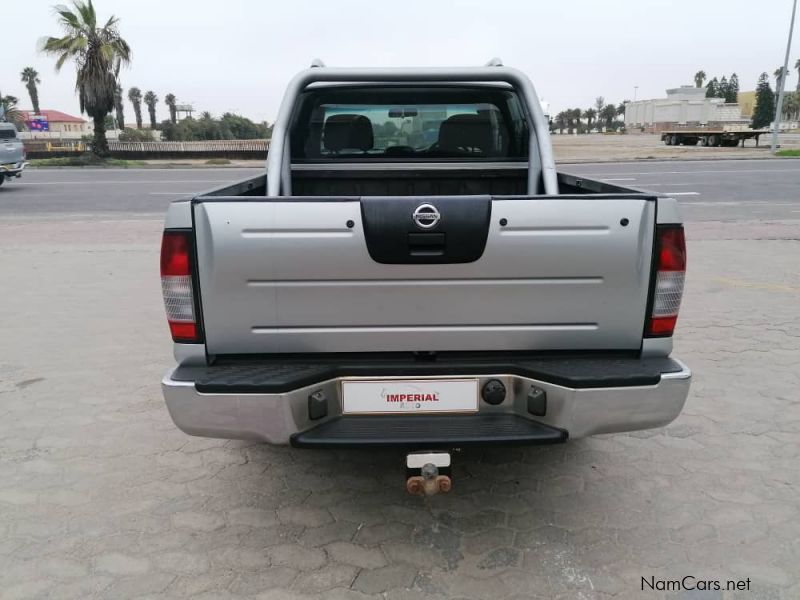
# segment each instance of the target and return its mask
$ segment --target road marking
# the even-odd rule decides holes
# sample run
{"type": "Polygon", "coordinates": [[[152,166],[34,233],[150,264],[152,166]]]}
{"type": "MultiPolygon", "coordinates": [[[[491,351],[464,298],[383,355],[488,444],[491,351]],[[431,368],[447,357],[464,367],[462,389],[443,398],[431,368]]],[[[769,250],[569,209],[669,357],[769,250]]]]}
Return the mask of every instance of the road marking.
{"type": "MultiPolygon", "coordinates": [[[[683,206],[689,205],[702,206],[712,206],[716,207],[731,206],[758,206],[762,207],[787,206],[796,206],[796,203],[785,203],[765,201],[697,201],[695,202],[688,201],[680,203],[683,206]]],[[[792,212],[800,212],[800,211],[789,211],[792,212]]]]}
{"type": "MultiPolygon", "coordinates": [[[[616,175],[677,175],[706,174],[728,174],[751,173],[779,173],[800,174],[800,169],[786,168],[788,169],[737,169],[715,170],[672,171],[638,172],[633,172],[613,173],[616,175]]],[[[599,174],[590,174],[596,176],[599,174]]]]}
{"type": "Polygon", "coordinates": [[[663,192],[664,195],[671,196],[693,196],[700,195],[700,193],[695,191],[690,191],[686,192],[663,192]]]}
{"type": "Polygon", "coordinates": [[[148,194],[152,196],[165,195],[193,195],[199,193],[196,189],[195,191],[191,191],[169,192],[152,192],[148,194]]]}
{"type": "Polygon", "coordinates": [[[211,183],[227,183],[233,181],[230,179],[203,180],[200,179],[188,180],[172,180],[167,179],[163,180],[152,180],[148,181],[136,180],[91,180],[73,181],[21,182],[14,185],[30,186],[43,185],[77,185],[100,184],[140,184],[151,185],[174,184],[211,183]]]}
{"type": "Polygon", "coordinates": [[[636,178],[605,178],[601,180],[607,182],[614,181],[636,181],[636,178]]]}
{"type": "Polygon", "coordinates": [[[646,182],[641,184],[641,187],[651,187],[670,186],[674,187],[683,186],[710,185],[716,185],[712,183],[695,182],[685,183],[652,183],[646,182]]]}

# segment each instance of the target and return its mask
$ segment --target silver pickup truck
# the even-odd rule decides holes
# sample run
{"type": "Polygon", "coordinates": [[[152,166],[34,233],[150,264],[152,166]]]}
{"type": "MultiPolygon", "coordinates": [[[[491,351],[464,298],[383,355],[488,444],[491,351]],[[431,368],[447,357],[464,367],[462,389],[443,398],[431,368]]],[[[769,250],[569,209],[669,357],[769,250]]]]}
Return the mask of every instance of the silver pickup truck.
{"type": "Polygon", "coordinates": [[[408,456],[408,469],[429,476],[450,466],[448,454],[433,452],[472,445],[549,444],[589,435],[659,427],[678,417],[687,397],[692,372],[669,354],[683,289],[686,255],[683,229],[675,199],[556,172],[547,126],[535,90],[526,75],[494,62],[482,68],[368,69],[329,68],[317,63],[291,80],[275,123],[265,174],[171,204],[167,214],[161,254],[162,288],[177,364],[162,378],[163,393],[176,426],[191,435],[253,439],[305,448],[398,447],[431,452],[408,456]]]}
{"type": "Polygon", "coordinates": [[[20,178],[26,166],[24,146],[17,133],[16,127],[12,123],[0,122],[0,186],[8,179],[13,177],[20,178]]]}

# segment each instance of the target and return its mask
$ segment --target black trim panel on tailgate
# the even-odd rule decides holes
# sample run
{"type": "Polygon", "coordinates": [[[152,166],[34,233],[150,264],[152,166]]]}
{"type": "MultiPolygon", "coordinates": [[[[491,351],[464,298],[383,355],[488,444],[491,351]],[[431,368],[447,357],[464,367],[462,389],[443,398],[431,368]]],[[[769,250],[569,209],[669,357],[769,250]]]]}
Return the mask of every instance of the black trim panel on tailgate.
{"type": "Polygon", "coordinates": [[[655,385],[660,382],[661,374],[682,371],[681,365],[670,358],[642,358],[611,356],[541,356],[512,353],[444,353],[431,357],[421,358],[414,355],[366,356],[362,355],[272,356],[260,358],[223,358],[211,366],[181,366],[173,373],[172,378],[179,381],[194,381],[197,391],[205,393],[282,393],[338,377],[355,376],[375,377],[396,376],[407,377],[506,374],[525,377],[573,388],[617,387],[655,385]]]}
{"type": "Polygon", "coordinates": [[[291,438],[291,444],[296,447],[309,448],[352,448],[366,446],[377,447],[430,448],[447,448],[486,445],[535,445],[561,443],[567,440],[568,432],[512,414],[488,414],[484,415],[451,415],[445,416],[417,415],[345,416],[332,419],[311,429],[294,434],[291,438]]]}
{"type": "Polygon", "coordinates": [[[491,207],[490,196],[382,197],[365,197],[360,199],[364,233],[368,252],[374,261],[384,264],[437,264],[474,262],[482,256],[488,236],[491,207]],[[436,213],[436,218],[421,226],[414,222],[414,212],[424,205],[436,213]]]}

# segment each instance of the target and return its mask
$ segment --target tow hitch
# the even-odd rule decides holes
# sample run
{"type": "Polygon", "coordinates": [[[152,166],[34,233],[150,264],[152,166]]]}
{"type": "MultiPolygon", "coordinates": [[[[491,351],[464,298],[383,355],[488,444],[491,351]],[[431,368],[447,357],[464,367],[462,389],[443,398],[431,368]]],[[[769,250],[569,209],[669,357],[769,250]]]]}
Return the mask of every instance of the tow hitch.
{"type": "Polygon", "coordinates": [[[406,459],[407,475],[406,489],[411,495],[432,496],[436,494],[449,492],[452,486],[451,473],[451,457],[449,453],[443,452],[425,452],[408,454],[406,459]]]}

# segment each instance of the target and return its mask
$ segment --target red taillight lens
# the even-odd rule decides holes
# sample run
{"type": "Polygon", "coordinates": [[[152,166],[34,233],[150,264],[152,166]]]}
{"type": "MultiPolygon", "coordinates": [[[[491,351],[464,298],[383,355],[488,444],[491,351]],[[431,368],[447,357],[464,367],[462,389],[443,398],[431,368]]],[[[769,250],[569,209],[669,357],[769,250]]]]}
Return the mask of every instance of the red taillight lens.
{"type": "Polygon", "coordinates": [[[199,341],[194,302],[191,273],[191,240],[189,232],[177,231],[165,231],[162,238],[161,257],[161,276],[162,290],[167,318],[174,342],[194,343],[199,341]]]}
{"type": "Polygon", "coordinates": [[[656,274],[652,310],[651,314],[648,320],[646,331],[648,336],[672,336],[677,320],[683,292],[686,266],[686,251],[684,231],[682,226],[678,225],[659,226],[656,231],[656,274]]]}

